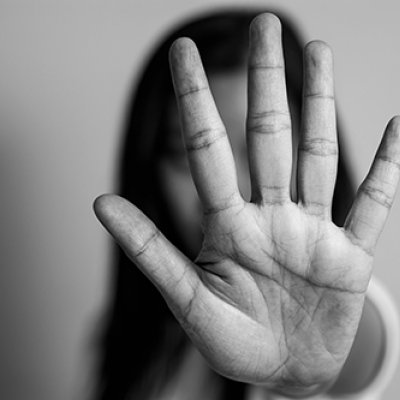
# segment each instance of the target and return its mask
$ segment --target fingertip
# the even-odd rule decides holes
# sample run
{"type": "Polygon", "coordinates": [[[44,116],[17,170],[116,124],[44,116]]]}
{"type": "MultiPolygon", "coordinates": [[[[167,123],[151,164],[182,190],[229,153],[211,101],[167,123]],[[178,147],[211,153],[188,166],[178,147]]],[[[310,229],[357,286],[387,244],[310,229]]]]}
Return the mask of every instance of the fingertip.
{"type": "Polygon", "coordinates": [[[114,220],[124,209],[126,213],[130,203],[126,200],[118,195],[112,194],[102,194],[95,199],[93,203],[93,209],[96,216],[103,225],[109,225],[110,221],[114,220]]]}
{"type": "Polygon", "coordinates": [[[252,21],[249,28],[250,36],[250,47],[257,46],[262,45],[270,45],[280,40],[281,36],[281,23],[278,17],[271,13],[264,13],[255,17],[252,21]]]}
{"type": "Polygon", "coordinates": [[[250,44],[249,67],[283,67],[284,62],[283,59],[282,38],[281,40],[282,32],[281,23],[279,19],[276,15],[269,13],[263,13],[254,18],[250,25],[250,44]]]}
{"type": "Polygon", "coordinates": [[[175,92],[178,97],[182,96],[187,93],[200,87],[205,87],[208,85],[206,76],[202,64],[200,55],[194,42],[190,38],[182,37],[174,41],[170,49],[170,66],[175,92]]]}
{"type": "Polygon", "coordinates": [[[315,40],[306,44],[304,51],[304,57],[306,62],[310,62],[316,65],[322,62],[328,62],[332,63],[333,59],[333,53],[331,47],[325,42],[321,40],[315,40]]]}
{"type": "Polygon", "coordinates": [[[172,67],[175,67],[182,63],[186,64],[191,62],[194,58],[198,58],[198,52],[197,47],[193,40],[187,37],[180,37],[173,42],[169,50],[169,60],[172,67]]]}
{"type": "Polygon", "coordinates": [[[98,216],[104,214],[104,210],[105,212],[109,206],[111,194],[102,194],[95,199],[92,206],[94,211],[97,217],[98,216]]]}
{"type": "Polygon", "coordinates": [[[279,18],[275,14],[271,13],[263,13],[256,16],[252,21],[250,25],[250,35],[262,35],[274,33],[281,33],[281,23],[279,18]]]}
{"type": "Polygon", "coordinates": [[[324,99],[334,97],[334,87],[333,64],[333,54],[329,45],[321,40],[316,40],[308,43],[305,47],[303,52],[304,64],[304,79],[303,94],[314,99],[318,97],[324,99]]]}
{"type": "Polygon", "coordinates": [[[400,115],[396,115],[391,118],[388,123],[384,132],[378,151],[380,154],[384,154],[384,157],[388,157],[400,165],[400,115]]]}
{"type": "Polygon", "coordinates": [[[388,130],[398,137],[400,137],[400,115],[394,115],[389,121],[387,127],[388,130]]]}

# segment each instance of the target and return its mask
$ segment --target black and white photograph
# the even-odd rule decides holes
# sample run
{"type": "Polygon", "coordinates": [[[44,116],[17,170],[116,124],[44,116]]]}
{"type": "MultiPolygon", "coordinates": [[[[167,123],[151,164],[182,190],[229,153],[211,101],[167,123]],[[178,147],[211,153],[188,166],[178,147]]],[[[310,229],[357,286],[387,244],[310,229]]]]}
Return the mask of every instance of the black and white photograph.
{"type": "Polygon", "coordinates": [[[96,0],[0,0],[0,399],[9,400],[398,400],[400,389],[400,159],[400,8],[396,1],[229,0],[96,0]]]}

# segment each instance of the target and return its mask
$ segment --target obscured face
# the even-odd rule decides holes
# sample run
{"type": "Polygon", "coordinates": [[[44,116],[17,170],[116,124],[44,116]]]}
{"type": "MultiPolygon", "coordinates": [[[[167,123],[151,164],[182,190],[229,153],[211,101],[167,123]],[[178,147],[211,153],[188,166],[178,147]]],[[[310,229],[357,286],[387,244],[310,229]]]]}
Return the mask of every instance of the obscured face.
{"type": "MultiPolygon", "coordinates": [[[[166,147],[159,161],[159,171],[163,194],[177,228],[189,253],[195,255],[200,249],[202,237],[201,226],[202,208],[191,175],[183,143],[176,105],[173,101],[170,106],[169,118],[167,122],[168,136],[166,147]]],[[[247,104],[247,74],[244,68],[226,73],[216,73],[209,75],[209,83],[217,106],[228,133],[236,165],[239,187],[245,201],[250,199],[251,188],[250,184],[245,131],[247,104]]],[[[294,147],[292,148],[297,149],[297,127],[293,126],[294,147]]],[[[295,186],[295,177],[293,173],[292,180],[292,193],[295,186]]],[[[292,108],[292,115],[298,111],[292,108]]],[[[296,166],[296,156],[292,163],[296,166]]]]}

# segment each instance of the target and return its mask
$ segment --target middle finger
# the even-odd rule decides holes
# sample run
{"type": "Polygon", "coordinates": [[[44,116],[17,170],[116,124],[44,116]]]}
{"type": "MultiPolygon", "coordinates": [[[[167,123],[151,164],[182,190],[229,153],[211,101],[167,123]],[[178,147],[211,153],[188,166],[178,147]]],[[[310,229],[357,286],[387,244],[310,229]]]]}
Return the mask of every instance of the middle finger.
{"type": "Polygon", "coordinates": [[[248,142],[249,162],[252,186],[252,200],[261,203],[282,203],[290,200],[290,188],[292,165],[292,146],[291,121],[287,99],[283,53],[281,39],[281,25],[279,19],[272,14],[262,14],[253,21],[250,28],[250,45],[248,91],[247,142],[248,142]]]}

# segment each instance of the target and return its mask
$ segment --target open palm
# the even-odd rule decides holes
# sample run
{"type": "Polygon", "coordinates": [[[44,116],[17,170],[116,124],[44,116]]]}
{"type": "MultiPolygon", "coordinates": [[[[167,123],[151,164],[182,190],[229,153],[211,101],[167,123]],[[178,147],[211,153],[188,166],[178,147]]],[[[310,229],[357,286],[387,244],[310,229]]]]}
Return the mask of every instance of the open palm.
{"type": "Polygon", "coordinates": [[[391,119],[371,169],[359,190],[344,227],[338,227],[331,222],[331,207],[338,157],[333,86],[332,56],[327,44],[314,41],[305,47],[302,126],[298,157],[297,185],[298,201],[294,202],[290,194],[292,175],[292,145],[291,120],[287,102],[280,22],[272,14],[263,14],[254,20],[250,29],[249,86],[247,137],[252,189],[251,203],[244,201],[238,190],[235,166],[228,138],[213,101],[196,47],[189,39],[178,39],[171,48],[171,66],[188,156],[193,178],[204,209],[204,243],[194,264],[176,249],[136,207],[118,196],[106,195],[97,199],[95,205],[96,214],[130,257],[158,288],[184,329],[214,369],[232,379],[266,385],[277,390],[289,387],[298,393],[311,391],[335,377],[345,361],[356,333],[371,272],[373,252],[394,196],[399,175],[400,149],[398,118],[391,119]]]}

